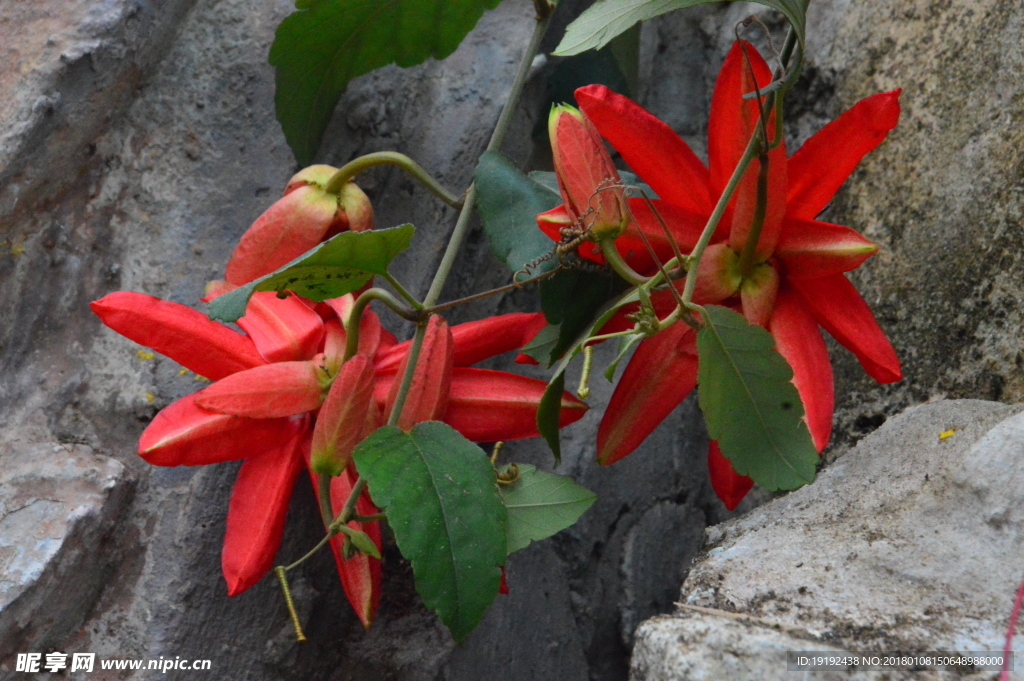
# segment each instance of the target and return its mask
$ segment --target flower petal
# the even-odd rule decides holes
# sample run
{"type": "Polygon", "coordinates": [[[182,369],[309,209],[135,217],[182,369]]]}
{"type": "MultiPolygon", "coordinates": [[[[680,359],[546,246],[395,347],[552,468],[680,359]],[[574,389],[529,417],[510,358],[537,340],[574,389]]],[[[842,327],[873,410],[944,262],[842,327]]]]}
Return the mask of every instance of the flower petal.
{"type": "Polygon", "coordinates": [[[743,99],[743,95],[752,91],[749,69],[752,67],[758,86],[763,88],[771,82],[772,77],[771,70],[754,47],[744,41],[737,41],[733,45],[724,62],[717,79],[713,94],[708,129],[708,153],[710,169],[711,198],[715,201],[720,197],[744,152],[759,117],[757,102],[753,99],[743,99]],[[751,62],[749,67],[744,52],[751,62]]]}
{"type": "Polygon", "coordinates": [[[635,450],[695,387],[697,378],[697,363],[695,335],[687,324],[677,323],[640,343],[616,387],[598,430],[597,455],[600,464],[609,465],[623,458],[635,450]]]}
{"type": "Polygon", "coordinates": [[[299,429],[292,439],[281,446],[247,458],[239,469],[230,500],[221,560],[223,574],[227,583],[229,596],[238,595],[259,581],[272,567],[284,530],[287,511],[296,479],[304,467],[303,449],[308,445],[308,432],[299,429]]]}
{"type": "MultiPolygon", "coordinates": [[[[477,442],[488,442],[523,439],[537,436],[536,413],[547,386],[546,382],[506,372],[468,368],[460,368],[453,371],[450,398],[443,420],[471,440],[477,442]]],[[[587,405],[567,392],[563,392],[559,429],[580,419],[587,412],[587,405]]]]}
{"type": "MultiPolygon", "coordinates": [[[[442,420],[473,441],[482,442],[523,439],[537,436],[536,413],[547,385],[544,381],[501,371],[458,367],[453,369],[448,406],[442,420]]],[[[581,419],[589,407],[569,393],[563,392],[560,428],[581,419]]],[[[378,405],[383,404],[395,380],[395,375],[378,375],[374,393],[378,405]]]]}
{"type": "Polygon", "coordinates": [[[789,217],[785,221],[774,255],[784,263],[786,277],[815,278],[850,271],[858,267],[878,250],[878,246],[848,227],[817,221],[789,217]]]}
{"type": "MultiPolygon", "coordinates": [[[[721,127],[713,130],[709,123],[709,156],[713,147],[719,150],[726,165],[712,161],[712,176],[728,181],[748,142],[759,126],[760,118],[757,99],[743,99],[745,95],[767,86],[771,81],[771,70],[751,44],[740,41],[736,43],[726,60],[716,84],[712,106],[712,122],[715,122],[716,105],[721,127]],[[718,141],[713,135],[730,134],[732,139],[718,141]]],[[[762,262],[770,256],[777,242],[786,210],[787,186],[787,160],[784,141],[767,153],[767,184],[766,203],[756,250],[756,262],[762,262]]],[[[733,210],[730,233],[730,244],[737,253],[742,252],[758,211],[758,189],[761,160],[756,157],[743,175],[732,202],[733,210]]],[[[774,111],[768,115],[768,136],[775,136],[774,111]]]]}
{"type": "Polygon", "coordinates": [[[142,434],[138,446],[138,453],[147,462],[158,466],[203,465],[246,458],[255,452],[269,450],[283,445],[293,436],[299,419],[252,419],[222,414],[199,407],[195,402],[198,393],[182,398],[160,411],[142,434]]]}
{"type": "Polygon", "coordinates": [[[341,370],[334,381],[319,413],[313,433],[310,468],[315,472],[338,476],[346,466],[354,448],[362,438],[364,425],[367,420],[367,412],[373,402],[374,373],[372,359],[366,355],[357,354],[342,365],[341,370]]]}
{"type": "Polygon", "coordinates": [[[816,447],[820,454],[828,443],[831,431],[834,402],[833,374],[827,349],[817,323],[800,296],[787,286],[783,286],[779,293],[768,328],[774,339],[779,352],[788,362],[794,373],[793,382],[799,392],[805,411],[805,418],[816,447]]]}
{"type": "MultiPolygon", "coordinates": [[[[511,313],[460,324],[450,328],[454,344],[453,366],[458,367],[470,366],[486,359],[520,348],[531,340],[546,323],[543,313],[511,313]]],[[[397,371],[399,366],[408,352],[411,342],[407,341],[394,346],[376,365],[376,371],[380,373],[397,371]]]]}
{"type": "MultiPolygon", "coordinates": [[[[379,604],[382,578],[381,561],[360,552],[345,560],[343,554],[344,535],[338,534],[329,541],[335,559],[336,565],[343,588],[349,601],[365,628],[370,627],[379,604]]],[[[343,509],[357,478],[354,464],[350,466],[339,476],[331,479],[331,505],[336,515],[343,509]]],[[[379,520],[363,524],[352,520],[347,526],[366,533],[380,551],[382,546],[381,532],[379,520]]],[[[359,515],[373,515],[380,512],[373,504],[365,490],[357,500],[356,511],[359,515]]],[[[311,472],[315,494],[318,488],[317,476],[311,472]]]]}
{"type": "Polygon", "coordinates": [[[842,273],[813,279],[792,279],[788,281],[801,296],[818,323],[841,344],[855,354],[866,372],[879,383],[892,383],[902,380],[901,366],[895,352],[864,300],[842,273]]]}
{"type": "Polygon", "coordinates": [[[318,352],[323,335],[323,324],[319,315],[297,296],[291,295],[282,299],[273,292],[257,292],[251,298],[246,309],[246,314],[237,321],[238,325],[249,334],[261,355],[269,362],[308,360],[318,352]]]}
{"type": "Polygon", "coordinates": [[[751,478],[736,473],[731,464],[722,454],[717,441],[709,441],[708,460],[709,473],[712,486],[716,494],[723,502],[728,510],[734,510],[748,493],[754,484],[751,478]]]}
{"type": "MultiPolygon", "coordinates": [[[[424,421],[439,420],[444,413],[448,403],[454,357],[454,342],[451,331],[443,318],[434,314],[428,321],[424,339],[401,413],[395,424],[404,430],[411,430],[414,425],[424,421]]],[[[391,387],[383,413],[389,416],[396,403],[401,380],[397,380],[391,387]]],[[[407,352],[398,369],[397,376],[403,376],[409,359],[407,352]]]]}
{"type": "Polygon", "coordinates": [[[240,286],[283,266],[317,245],[327,233],[339,212],[338,198],[315,186],[307,185],[292,190],[268,208],[241,237],[227,265],[225,278],[229,283],[240,286]]]}
{"type": "Polygon", "coordinates": [[[211,380],[218,380],[234,373],[265,364],[251,340],[189,307],[143,294],[131,292],[115,292],[89,304],[91,308],[104,324],[120,334],[176,361],[183,366],[211,380]]]}
{"type": "Polygon", "coordinates": [[[874,95],[860,101],[809,139],[789,160],[788,212],[791,217],[811,219],[817,216],[829,203],[839,188],[865,155],[879,145],[896,125],[900,114],[899,96],[902,90],[898,90],[874,95]]]}
{"type": "Polygon", "coordinates": [[[601,133],[612,145],[635,172],[639,174],[663,200],[697,214],[708,215],[712,210],[708,170],[692,150],[670,127],[628,98],[614,92],[602,85],[590,85],[576,90],[575,95],[577,102],[601,133]]]}
{"type": "Polygon", "coordinates": [[[266,365],[234,374],[213,384],[196,394],[196,404],[201,408],[224,414],[261,419],[268,419],[292,416],[316,410],[323,403],[324,391],[319,379],[316,365],[309,361],[299,362],[283,362],[266,365]]]}

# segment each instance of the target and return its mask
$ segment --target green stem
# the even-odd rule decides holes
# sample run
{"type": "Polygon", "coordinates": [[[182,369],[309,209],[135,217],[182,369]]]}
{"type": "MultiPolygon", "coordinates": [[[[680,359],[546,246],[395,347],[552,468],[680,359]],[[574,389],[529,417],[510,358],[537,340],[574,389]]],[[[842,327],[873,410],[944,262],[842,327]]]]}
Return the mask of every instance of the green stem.
{"type": "Polygon", "coordinates": [[[767,154],[762,154],[759,158],[759,168],[757,180],[757,190],[755,211],[750,229],[741,254],[739,264],[739,269],[742,277],[748,277],[754,264],[759,240],[764,224],[767,206],[768,190],[769,160],[767,154]]]}
{"type": "Polygon", "coordinates": [[[682,298],[685,304],[689,307],[692,303],[692,299],[698,276],[700,260],[714,233],[727,207],[747,168],[754,157],[758,155],[760,145],[759,131],[755,131],[748,143],[746,148],[710,217],[700,238],[688,260],[687,275],[682,298]]]}
{"type": "MultiPolygon", "coordinates": [[[[550,20],[550,12],[546,15],[538,15],[530,42],[522,57],[509,93],[487,147],[487,151],[493,151],[501,146],[529,73],[532,62],[540,47],[541,41],[550,20]]],[[[467,233],[475,201],[476,187],[472,184],[467,191],[464,203],[444,254],[423,303],[425,308],[432,308],[437,302],[467,233]]],[[[396,396],[396,400],[389,418],[389,425],[394,425],[401,414],[424,339],[426,328],[425,324],[420,324],[417,328],[411,344],[409,360],[396,396]]]]}
{"type": "Polygon", "coordinates": [[[329,528],[334,520],[334,515],[331,498],[331,486],[332,478],[331,474],[321,473],[318,476],[318,497],[321,514],[325,527],[329,528]]]}
{"type": "Polygon", "coordinates": [[[511,284],[482,292],[469,296],[433,306],[422,311],[425,313],[436,313],[449,308],[468,303],[487,297],[508,291],[521,289],[523,286],[541,281],[550,277],[560,271],[560,267],[536,276],[524,282],[511,284]]]}
{"type": "MultiPolygon", "coordinates": [[[[346,525],[355,515],[355,509],[359,497],[368,484],[365,478],[359,477],[353,487],[350,493],[345,505],[335,520],[330,527],[346,525]]],[[[336,534],[337,530],[332,532],[336,534]]]]}
{"type": "MultiPolygon", "coordinates": [[[[499,149],[507,132],[531,67],[550,19],[547,15],[537,19],[530,42],[522,58],[508,95],[487,147],[487,151],[495,151],[499,149]]],[[[440,265],[424,301],[426,307],[432,307],[437,301],[467,232],[475,198],[475,187],[471,185],[466,194],[466,199],[440,265]]]]}
{"type": "Polygon", "coordinates": [[[649,278],[642,275],[634,271],[622,257],[615,246],[614,239],[606,239],[599,242],[603,254],[606,260],[613,270],[630,284],[635,286],[639,286],[648,282],[649,278]]]}
{"type": "Polygon", "coordinates": [[[346,336],[346,345],[344,361],[351,359],[358,351],[361,316],[368,304],[374,300],[379,300],[384,303],[397,314],[410,321],[418,322],[422,320],[423,314],[420,310],[412,310],[404,305],[388,292],[379,288],[372,288],[363,292],[356,300],[345,324],[346,336]]]}
{"type": "Polygon", "coordinates": [[[432,193],[450,206],[461,209],[464,205],[463,200],[448,191],[435,180],[421,167],[407,156],[396,152],[384,151],[369,154],[356,158],[343,166],[333,175],[325,186],[325,191],[336,195],[340,193],[344,186],[360,173],[372,167],[383,165],[394,165],[404,170],[432,193]]]}
{"type": "Polygon", "coordinates": [[[290,571],[295,568],[296,568],[312,557],[323,548],[334,535],[333,533],[328,532],[315,547],[293,563],[282,568],[286,571],[290,571]]]}
{"type": "Polygon", "coordinates": [[[396,280],[389,272],[385,272],[384,277],[387,282],[416,310],[423,310],[423,305],[396,280]]]}

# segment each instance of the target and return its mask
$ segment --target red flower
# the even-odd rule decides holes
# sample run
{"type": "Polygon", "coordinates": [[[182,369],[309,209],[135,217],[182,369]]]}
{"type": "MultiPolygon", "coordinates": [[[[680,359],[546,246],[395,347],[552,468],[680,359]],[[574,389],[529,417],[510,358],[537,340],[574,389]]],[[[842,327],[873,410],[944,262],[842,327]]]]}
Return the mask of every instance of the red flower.
{"type": "MultiPolygon", "coordinates": [[[[741,310],[748,320],[766,327],[794,371],[794,382],[804,403],[807,423],[819,453],[830,437],[834,397],[832,371],[819,325],[857,356],[866,372],[882,384],[901,380],[899,359],[864,301],[842,273],[855,269],[878,249],[852,229],[815,220],[863,156],[876,147],[897,123],[899,90],[867,97],[815,135],[787,160],[784,144],[768,154],[768,197],[763,226],[749,270],[741,272],[738,264],[755,212],[758,159],[749,166],[701,264],[695,302],[726,304],[741,310]]],[[[679,215],[698,215],[704,226],[758,123],[757,101],[743,95],[769,85],[771,70],[752,46],[737,42],[725,60],[714,90],[709,125],[708,168],[668,126],[632,101],[597,84],[576,90],[576,98],[587,117],[661,199],[679,215]],[[746,50],[754,76],[743,55],[746,50]]],[[[696,385],[697,363],[692,330],[678,323],[641,343],[615,390],[598,432],[598,458],[602,464],[611,464],[632,452],[696,385]]],[[[753,483],[735,473],[713,443],[708,456],[715,489],[730,508],[738,504],[753,483]]],[[[653,302],[663,317],[676,305],[669,292],[661,292],[653,302]]],[[[679,241],[687,253],[695,239],[679,241]]]]}
{"type": "MultiPolygon", "coordinates": [[[[346,334],[339,318],[351,303],[351,296],[316,305],[293,295],[281,300],[273,293],[255,293],[238,325],[248,333],[238,333],[185,306],[136,293],[117,292],[91,304],[94,311],[108,327],[167,356],[215,383],[166,407],[159,412],[140,437],[139,454],[150,463],[167,466],[198,465],[243,459],[230,500],[222,562],[230,596],[252,587],[272,566],[284,530],[284,521],[295,480],[310,463],[311,440],[317,443],[318,468],[333,466],[343,474],[333,479],[331,493],[336,512],[343,506],[356,477],[348,458],[356,441],[339,433],[340,426],[362,419],[364,435],[383,424],[391,384],[408,353],[408,344],[398,344],[369,309],[362,318],[358,355],[342,365],[346,334]],[[363,396],[361,411],[334,388],[339,377],[354,382],[349,391],[363,396]]],[[[423,362],[417,391],[408,397],[402,419],[410,425],[418,420],[440,417],[468,437],[481,442],[537,436],[534,417],[545,383],[503,372],[466,368],[466,364],[522,347],[525,335],[536,329],[539,313],[507,315],[449,328],[439,316],[432,319],[426,354],[436,353],[440,360],[423,362]]],[[[379,598],[380,568],[378,560],[362,555],[343,559],[339,540],[332,542],[345,592],[366,626],[370,624],[379,598]]],[[[566,392],[562,406],[567,424],[581,418],[587,407],[566,392]]],[[[367,495],[358,500],[361,515],[377,513],[367,495]]],[[[379,545],[380,531],[376,521],[361,527],[379,545]]],[[[213,286],[216,293],[231,287],[213,286]]]]}

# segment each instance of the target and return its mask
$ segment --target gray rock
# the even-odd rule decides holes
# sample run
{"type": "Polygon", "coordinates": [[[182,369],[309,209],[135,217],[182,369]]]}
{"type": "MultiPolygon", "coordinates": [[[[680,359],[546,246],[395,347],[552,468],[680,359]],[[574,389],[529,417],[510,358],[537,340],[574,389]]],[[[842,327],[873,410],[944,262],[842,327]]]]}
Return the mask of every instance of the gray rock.
{"type": "Polygon", "coordinates": [[[87,446],[48,443],[24,448],[0,447],[4,463],[0,476],[0,662],[0,678],[8,678],[13,667],[6,662],[18,652],[43,651],[59,643],[79,627],[94,604],[113,562],[106,549],[113,541],[112,535],[129,504],[132,487],[120,462],[95,453],[87,446]]]}
{"type": "Polygon", "coordinates": [[[1019,406],[957,399],[915,406],[889,421],[823,472],[815,483],[766,504],[743,517],[707,529],[705,551],[690,570],[682,595],[683,615],[647,622],[638,630],[632,678],[642,681],[722,678],[723,658],[737,663],[732,679],[784,679],[785,650],[916,651],[1001,651],[1007,618],[1024,562],[1024,501],[1021,456],[1024,452],[1024,417],[1019,406]],[[738,635],[749,629],[753,639],[738,635]]]}

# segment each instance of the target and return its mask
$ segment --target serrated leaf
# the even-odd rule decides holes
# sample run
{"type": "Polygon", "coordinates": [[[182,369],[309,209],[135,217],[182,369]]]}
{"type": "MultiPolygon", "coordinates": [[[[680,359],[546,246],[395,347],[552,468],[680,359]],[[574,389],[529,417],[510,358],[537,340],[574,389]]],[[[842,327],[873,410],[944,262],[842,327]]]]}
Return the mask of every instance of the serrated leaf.
{"type": "MultiPolygon", "coordinates": [[[[492,252],[514,272],[522,270],[525,265],[553,252],[556,244],[538,229],[536,216],[561,204],[561,199],[556,188],[554,192],[523,174],[509,159],[499,152],[489,151],[483,154],[475,171],[474,179],[477,195],[477,207],[492,252]]],[[[541,274],[555,268],[558,264],[557,258],[552,257],[530,270],[531,275],[541,274]]]]}
{"type": "Polygon", "coordinates": [[[769,491],[794,489],[813,481],[819,458],[804,419],[804,409],[798,393],[792,382],[793,372],[787,362],[777,351],[771,335],[761,327],[747,323],[742,315],[721,306],[706,306],[705,326],[697,333],[699,403],[704,415],[710,438],[718,441],[724,457],[728,458],[737,473],[751,477],[758,484],[769,491]]]}
{"type": "Polygon", "coordinates": [[[361,475],[367,479],[369,492],[374,504],[385,510],[399,549],[412,565],[417,589],[427,606],[436,610],[456,641],[463,639],[477,624],[497,593],[506,553],[506,512],[496,487],[493,468],[484,452],[448,425],[438,422],[418,423],[409,434],[394,426],[387,426],[374,432],[357,447],[353,455],[361,475]]]}
{"type": "Polygon", "coordinates": [[[499,488],[508,515],[507,528],[507,553],[512,553],[526,547],[530,542],[545,539],[574,524],[598,497],[595,493],[578,485],[570,478],[537,470],[535,466],[526,464],[517,464],[520,478],[512,484],[499,488]]]}
{"type": "Polygon", "coordinates": [[[501,0],[321,0],[312,3],[302,2],[303,8],[287,17],[278,28],[268,61],[276,68],[276,115],[300,166],[310,165],[317,151],[325,129],[339,99],[352,79],[391,63],[404,67],[416,65],[429,58],[442,59],[451,54],[475,25],[485,9],[493,9],[501,0]]]}
{"type": "Polygon", "coordinates": [[[341,296],[359,289],[375,274],[384,275],[388,265],[397,254],[408,248],[415,230],[411,223],[398,227],[360,232],[345,231],[321,244],[277,270],[216,298],[209,305],[209,318],[232,322],[244,315],[247,302],[253,293],[261,291],[290,291],[314,301],[320,301],[341,296]]]}
{"type": "MultiPolygon", "coordinates": [[[[557,56],[569,56],[593,49],[600,49],[639,22],[676,10],[711,3],[717,0],[599,0],[585,11],[569,25],[562,40],[553,54],[557,56]]],[[[795,30],[800,44],[804,43],[806,24],[806,0],[749,0],[769,7],[783,14],[795,30]]]]}

